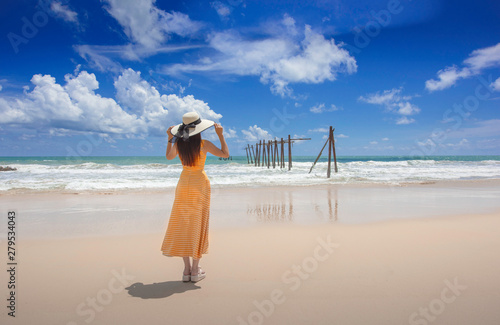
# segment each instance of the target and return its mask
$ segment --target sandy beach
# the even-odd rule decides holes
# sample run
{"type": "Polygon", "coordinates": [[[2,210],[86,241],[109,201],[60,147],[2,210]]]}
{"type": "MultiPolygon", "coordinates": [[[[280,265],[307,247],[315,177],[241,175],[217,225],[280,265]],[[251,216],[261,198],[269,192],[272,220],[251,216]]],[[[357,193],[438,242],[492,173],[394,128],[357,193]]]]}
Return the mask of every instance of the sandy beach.
{"type": "Polygon", "coordinates": [[[0,325],[500,325],[500,0],[469,1],[355,0],[290,1],[196,0],[185,1],[127,0],[67,1],[63,0],[0,1],[0,155],[0,325]]]}
{"type": "MultiPolygon", "coordinates": [[[[15,210],[17,215],[16,258],[16,318],[7,316],[9,309],[4,307],[1,314],[2,324],[289,324],[499,324],[500,283],[496,278],[500,271],[499,248],[500,210],[498,181],[482,181],[400,186],[324,186],[314,187],[214,189],[213,194],[209,252],[200,263],[207,272],[207,278],[197,284],[181,282],[182,259],[163,257],[159,249],[168,220],[173,192],[82,193],[0,194],[3,220],[0,248],[7,260],[6,224],[8,210],[15,210]]],[[[0,278],[4,299],[8,298],[9,273],[4,271],[0,278]]]]}

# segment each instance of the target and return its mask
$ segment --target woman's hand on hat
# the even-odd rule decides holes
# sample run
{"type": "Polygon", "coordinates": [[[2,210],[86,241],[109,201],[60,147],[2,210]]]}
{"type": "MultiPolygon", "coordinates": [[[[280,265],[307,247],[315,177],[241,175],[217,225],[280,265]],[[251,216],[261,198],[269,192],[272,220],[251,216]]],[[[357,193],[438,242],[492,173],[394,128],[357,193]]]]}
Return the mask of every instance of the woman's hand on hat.
{"type": "Polygon", "coordinates": [[[223,128],[220,124],[216,123],[214,123],[214,125],[215,131],[218,136],[222,136],[223,132],[223,128]]]}
{"type": "Polygon", "coordinates": [[[173,138],[174,135],[171,133],[171,129],[175,126],[170,126],[167,131],[167,133],[169,137],[170,138],[168,139],[173,138]]]}

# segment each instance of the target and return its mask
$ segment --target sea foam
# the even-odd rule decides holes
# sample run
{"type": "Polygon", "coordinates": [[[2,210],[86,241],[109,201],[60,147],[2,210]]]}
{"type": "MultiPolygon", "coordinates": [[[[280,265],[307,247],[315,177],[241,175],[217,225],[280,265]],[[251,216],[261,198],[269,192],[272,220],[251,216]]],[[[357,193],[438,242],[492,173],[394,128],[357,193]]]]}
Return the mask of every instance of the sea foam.
{"type": "MultiPolygon", "coordinates": [[[[321,184],[394,184],[413,183],[447,180],[500,179],[500,160],[492,159],[476,160],[466,159],[460,160],[432,159],[420,160],[399,158],[395,159],[382,158],[377,159],[346,159],[338,163],[338,174],[332,171],[331,178],[326,178],[327,164],[324,160],[317,163],[310,174],[313,157],[292,163],[292,169],[275,167],[247,165],[246,158],[224,162],[213,159],[206,162],[205,170],[213,187],[233,186],[238,187],[271,186],[303,186],[321,184]]],[[[151,159],[129,159],[125,164],[122,159],[110,157],[109,158],[72,164],[60,159],[54,159],[17,161],[8,165],[18,170],[0,173],[0,191],[22,190],[37,191],[57,190],[80,191],[152,190],[174,188],[183,169],[180,163],[161,163],[158,157],[151,159]]]]}

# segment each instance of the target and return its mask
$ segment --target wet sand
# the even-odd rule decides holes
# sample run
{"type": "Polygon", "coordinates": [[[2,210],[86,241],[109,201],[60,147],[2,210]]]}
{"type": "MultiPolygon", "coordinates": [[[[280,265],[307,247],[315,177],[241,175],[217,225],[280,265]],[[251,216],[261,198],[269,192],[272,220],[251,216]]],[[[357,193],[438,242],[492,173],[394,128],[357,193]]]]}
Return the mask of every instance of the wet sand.
{"type": "MultiPolygon", "coordinates": [[[[0,195],[4,224],[9,210],[14,209],[17,214],[16,319],[7,316],[8,309],[4,307],[0,315],[3,324],[253,324],[498,324],[500,317],[498,306],[500,299],[500,261],[497,257],[500,246],[500,210],[497,205],[499,188],[497,182],[454,182],[450,184],[413,185],[402,187],[373,186],[365,187],[264,188],[215,190],[213,194],[209,252],[200,263],[207,272],[207,278],[197,284],[181,282],[182,259],[161,256],[160,249],[174,193],[66,194],[57,193],[0,195]]],[[[2,227],[0,250],[6,255],[5,227],[2,227]]],[[[6,288],[9,274],[4,271],[0,277],[0,285],[6,288]]]]}
{"type": "MultiPolygon", "coordinates": [[[[343,224],[359,224],[393,220],[450,216],[461,214],[481,214],[490,213],[500,210],[500,180],[484,181],[444,182],[429,184],[410,184],[406,186],[344,185],[296,187],[212,188],[210,229],[259,226],[269,224],[321,225],[330,223],[343,224]]],[[[153,233],[165,230],[174,198],[174,189],[146,192],[135,191],[76,193],[62,193],[0,194],[0,205],[6,214],[7,209],[15,210],[22,219],[19,229],[23,238],[65,238],[153,233]]]]}

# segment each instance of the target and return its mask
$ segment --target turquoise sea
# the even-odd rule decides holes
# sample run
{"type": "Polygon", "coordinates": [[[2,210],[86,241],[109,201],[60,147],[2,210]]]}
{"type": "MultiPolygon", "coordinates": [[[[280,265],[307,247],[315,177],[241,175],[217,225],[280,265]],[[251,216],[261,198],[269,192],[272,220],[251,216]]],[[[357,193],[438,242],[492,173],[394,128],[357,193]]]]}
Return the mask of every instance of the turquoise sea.
{"type": "MultiPolygon", "coordinates": [[[[310,174],[309,171],[316,157],[310,156],[293,156],[292,169],[288,170],[287,160],[285,168],[249,165],[246,156],[236,156],[226,160],[211,156],[206,161],[205,170],[211,181],[212,186],[233,186],[237,187],[268,186],[305,186],[317,184],[330,184],[371,183],[392,184],[415,183],[444,180],[500,179],[500,156],[431,156],[420,158],[400,156],[341,156],[337,158],[338,166],[338,173],[333,173],[331,178],[326,178],[327,158],[322,156],[310,174]]],[[[164,156],[94,157],[48,157],[0,157],[0,166],[10,166],[18,170],[0,172],[0,192],[11,191],[91,191],[146,190],[174,188],[183,167],[177,158],[169,162],[164,156]]]]}

